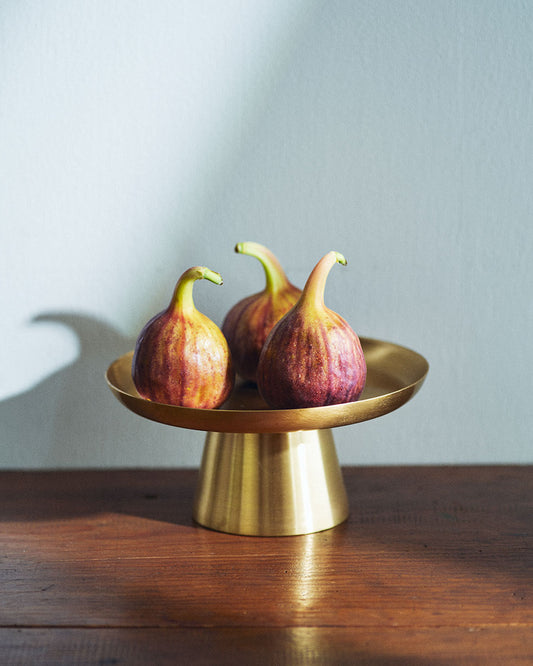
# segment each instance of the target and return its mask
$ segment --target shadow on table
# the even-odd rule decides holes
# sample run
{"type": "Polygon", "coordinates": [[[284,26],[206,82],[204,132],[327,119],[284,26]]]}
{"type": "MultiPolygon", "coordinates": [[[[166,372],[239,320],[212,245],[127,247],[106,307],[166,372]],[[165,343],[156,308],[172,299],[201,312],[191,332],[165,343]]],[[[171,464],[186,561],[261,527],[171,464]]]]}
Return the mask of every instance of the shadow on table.
{"type": "MultiPolygon", "coordinates": [[[[17,579],[17,595],[25,590],[36,624],[68,608],[68,622],[79,627],[92,622],[104,626],[187,629],[187,644],[201,643],[198,654],[207,652],[205,627],[225,628],[213,634],[214,645],[226,640],[243,655],[267,651],[280,657],[280,663],[353,663],[354,656],[366,664],[425,664],[423,635],[416,636],[415,627],[463,627],[526,621],[531,615],[533,549],[526,477],[509,468],[494,473],[488,470],[470,478],[468,468],[439,473],[438,468],[370,468],[347,471],[352,510],[348,522],[321,533],[282,538],[240,537],[206,530],[192,523],[192,497],[197,476],[196,470],[110,471],[28,474],[22,487],[9,487],[9,474],[4,474],[0,494],[0,515],[4,522],[14,521],[25,546],[19,553],[12,537],[6,543],[12,554],[4,560],[17,579]],[[482,505],[489,479],[494,479],[490,512],[482,505]],[[394,632],[385,645],[378,627],[394,632]],[[333,650],[337,656],[335,662],[323,662],[333,650]],[[40,520],[51,523],[42,529],[40,520]]],[[[4,623],[12,622],[7,596],[4,623]]],[[[463,640],[481,643],[464,629],[463,640]]]]}

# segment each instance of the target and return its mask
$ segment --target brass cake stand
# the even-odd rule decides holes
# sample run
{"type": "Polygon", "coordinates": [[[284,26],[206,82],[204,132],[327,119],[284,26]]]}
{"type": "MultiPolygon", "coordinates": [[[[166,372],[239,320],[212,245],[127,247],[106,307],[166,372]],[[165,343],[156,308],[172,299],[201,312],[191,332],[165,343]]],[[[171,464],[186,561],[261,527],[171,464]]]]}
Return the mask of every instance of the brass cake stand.
{"type": "Polygon", "coordinates": [[[157,403],[141,398],[134,387],[131,375],[132,351],[112,363],[106,373],[107,384],[119,401],[133,412],[145,418],[168,425],[207,432],[193,508],[195,522],[212,529],[240,535],[273,536],[305,534],[328,529],[344,521],[350,512],[331,428],[357,423],[384,415],[404,405],[420,389],[429,369],[427,361],[416,352],[392,343],[361,337],[367,368],[367,382],[361,398],[356,402],[313,408],[272,410],[262,401],[254,384],[238,383],[229,400],[219,409],[195,409],[157,403]]]}

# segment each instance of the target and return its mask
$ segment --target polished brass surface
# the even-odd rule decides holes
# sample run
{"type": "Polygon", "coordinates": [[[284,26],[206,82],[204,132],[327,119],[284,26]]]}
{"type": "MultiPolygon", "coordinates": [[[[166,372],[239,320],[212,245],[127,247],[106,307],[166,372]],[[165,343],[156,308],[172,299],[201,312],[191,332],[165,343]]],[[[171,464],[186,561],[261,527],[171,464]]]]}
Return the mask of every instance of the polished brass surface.
{"type": "Polygon", "coordinates": [[[319,430],[271,434],[211,433],[207,435],[194,505],[193,517],[198,523],[216,530],[237,534],[263,536],[304,534],[327,529],[345,520],[348,515],[348,503],[331,430],[319,430]]]}
{"type": "Polygon", "coordinates": [[[146,418],[169,425],[207,432],[193,512],[194,519],[205,527],[234,534],[264,536],[280,536],[312,533],[333,527],[348,518],[348,504],[331,428],[372,419],[397,409],[413,397],[422,385],[429,369],[427,361],[414,351],[391,343],[361,337],[367,365],[367,382],[361,398],[356,402],[315,408],[272,410],[263,402],[254,385],[239,382],[227,402],[219,409],[195,409],[155,403],[141,398],[134,387],[131,375],[132,351],[110,364],[106,376],[109,387],[120,402],[132,411],[146,418]]]}
{"type": "Polygon", "coordinates": [[[146,418],[169,425],[191,429],[233,433],[273,433],[332,428],[372,419],[393,411],[407,402],[420,388],[428,371],[428,363],[421,355],[409,349],[390,343],[361,337],[368,371],[366,385],[361,398],[356,402],[321,407],[281,410],[271,410],[263,403],[254,387],[248,384],[239,383],[228,402],[219,409],[196,409],[162,404],[143,399],[137,393],[131,377],[131,364],[133,352],[125,354],[110,365],[106,376],[109,386],[117,398],[132,411],[146,418]]]}

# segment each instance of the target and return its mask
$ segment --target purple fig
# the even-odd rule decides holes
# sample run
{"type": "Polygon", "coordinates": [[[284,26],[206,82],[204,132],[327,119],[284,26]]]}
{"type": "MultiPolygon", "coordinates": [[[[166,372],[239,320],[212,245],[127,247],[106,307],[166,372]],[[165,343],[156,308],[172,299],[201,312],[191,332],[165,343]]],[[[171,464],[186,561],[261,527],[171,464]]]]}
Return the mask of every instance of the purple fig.
{"type": "Polygon", "coordinates": [[[257,366],[262,348],[268,334],[274,325],[295,303],[301,295],[301,290],[291,284],[278,260],[269,249],[255,242],[244,242],[236,245],[235,252],[252,256],[260,261],[264,269],[266,280],[265,288],[260,292],[244,298],[231,308],[223,321],[222,330],[230,347],[236,372],[244,379],[255,382],[257,366]]]}
{"type": "Polygon", "coordinates": [[[203,408],[217,408],[227,399],[234,385],[234,372],[229,347],[221,331],[214,322],[196,309],[193,300],[193,285],[196,280],[205,278],[216,284],[222,284],[222,276],[205,267],[197,266],[185,271],[178,281],[168,308],[154,317],[144,326],[137,340],[132,363],[132,378],[141,397],[158,402],[186,407],[203,408]]]}
{"type": "Polygon", "coordinates": [[[272,329],[262,350],[258,367],[258,390],[269,406],[280,409],[314,407],[356,401],[364,388],[366,377],[366,364],[359,338],[346,321],[339,315],[326,307],[324,303],[324,291],[327,277],[334,263],[347,264],[343,254],[331,251],[321,259],[310,274],[299,300],[294,306],[272,329]]]}

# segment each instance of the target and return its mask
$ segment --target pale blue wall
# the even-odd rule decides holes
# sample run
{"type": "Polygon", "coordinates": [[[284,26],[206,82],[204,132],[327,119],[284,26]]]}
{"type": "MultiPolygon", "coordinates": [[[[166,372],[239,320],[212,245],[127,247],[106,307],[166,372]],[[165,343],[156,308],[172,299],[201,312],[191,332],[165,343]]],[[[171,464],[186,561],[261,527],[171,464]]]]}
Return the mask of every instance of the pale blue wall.
{"type": "Polygon", "coordinates": [[[532,332],[533,4],[512,0],[325,1],[237,0],[18,2],[0,3],[0,226],[2,331],[0,387],[0,463],[1,467],[197,465],[202,451],[203,435],[146,422],[121,407],[108,391],[103,376],[108,363],[131,347],[142,324],[167,303],[176,278],[188,266],[203,263],[224,274],[223,289],[202,282],[195,291],[197,306],[219,323],[233,302],[263,286],[261,270],[252,260],[232,254],[235,242],[245,240],[262,241],[277,253],[293,282],[301,285],[315,262],[330,248],[344,252],[350,265],[331,272],[326,303],[345,317],[361,335],[388,339],[416,349],[428,358],[432,369],[420,394],[403,409],[378,420],[334,431],[342,463],[533,462],[531,406],[532,332]]]}

